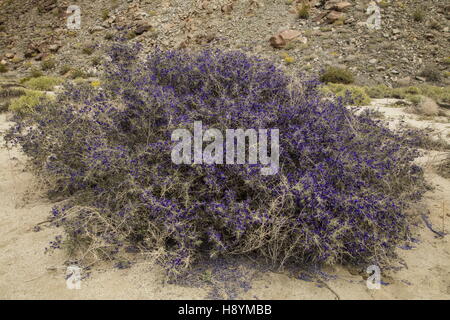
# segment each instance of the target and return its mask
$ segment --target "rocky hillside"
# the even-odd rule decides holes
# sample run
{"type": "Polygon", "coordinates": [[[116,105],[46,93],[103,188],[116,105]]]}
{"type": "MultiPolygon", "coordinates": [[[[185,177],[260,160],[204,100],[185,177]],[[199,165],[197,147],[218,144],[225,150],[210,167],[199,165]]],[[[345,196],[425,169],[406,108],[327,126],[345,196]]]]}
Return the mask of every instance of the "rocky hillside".
{"type": "Polygon", "coordinates": [[[350,69],[356,77],[356,82],[360,84],[384,83],[393,86],[410,85],[422,82],[433,82],[441,86],[450,82],[450,2],[440,0],[381,0],[377,4],[381,11],[381,29],[371,31],[365,23],[369,16],[366,11],[371,1],[364,0],[137,0],[0,0],[0,71],[9,75],[24,77],[32,71],[38,70],[44,73],[76,76],[96,73],[102,60],[102,49],[118,35],[124,35],[128,40],[142,43],[147,52],[156,47],[197,49],[206,46],[244,50],[276,61],[295,71],[316,74],[327,65],[342,66],[350,69]],[[79,31],[67,28],[67,20],[72,13],[67,13],[68,5],[78,5],[81,11],[81,23],[79,31]]]}

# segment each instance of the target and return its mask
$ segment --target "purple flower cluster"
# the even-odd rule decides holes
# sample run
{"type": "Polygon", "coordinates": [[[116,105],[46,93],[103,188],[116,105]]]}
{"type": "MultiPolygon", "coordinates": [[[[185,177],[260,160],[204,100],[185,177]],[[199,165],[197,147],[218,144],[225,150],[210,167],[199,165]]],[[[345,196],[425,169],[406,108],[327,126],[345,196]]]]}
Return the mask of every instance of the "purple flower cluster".
{"type": "Polygon", "coordinates": [[[72,208],[52,212],[56,219],[62,219],[69,239],[78,245],[92,248],[93,243],[110,257],[130,245],[145,251],[159,250],[161,262],[174,274],[187,267],[201,254],[218,255],[253,253],[263,256],[275,263],[296,262],[322,263],[384,261],[392,255],[395,246],[409,237],[409,221],[407,211],[410,203],[420,199],[425,188],[421,169],[412,163],[419,153],[408,144],[408,137],[392,132],[365,114],[357,114],[345,107],[341,99],[330,101],[318,92],[319,81],[289,76],[270,62],[238,52],[207,50],[196,53],[181,51],[156,51],[145,58],[140,58],[140,48],[117,44],[111,49],[101,89],[85,85],[68,85],[57,101],[39,105],[32,114],[16,119],[17,125],[7,136],[10,142],[19,143],[41,174],[51,178],[53,193],[66,197],[72,208]],[[280,172],[272,176],[259,175],[261,165],[174,165],[171,160],[171,133],[178,128],[193,129],[193,121],[202,121],[204,129],[277,128],[280,133],[280,172]]]}

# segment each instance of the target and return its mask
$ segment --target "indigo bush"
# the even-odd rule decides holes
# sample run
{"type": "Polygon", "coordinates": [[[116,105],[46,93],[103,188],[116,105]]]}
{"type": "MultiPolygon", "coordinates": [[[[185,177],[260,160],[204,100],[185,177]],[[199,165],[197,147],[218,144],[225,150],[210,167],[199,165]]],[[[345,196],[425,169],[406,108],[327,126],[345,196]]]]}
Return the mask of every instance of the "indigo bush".
{"type": "Polygon", "coordinates": [[[140,48],[117,44],[110,50],[101,87],[65,84],[65,91],[56,100],[39,104],[32,114],[15,116],[17,124],[7,135],[7,141],[21,146],[38,174],[47,177],[51,196],[64,200],[52,210],[53,221],[65,229],[65,243],[71,254],[83,259],[101,258],[112,259],[128,252],[143,252],[156,258],[174,276],[185,270],[202,255],[219,256],[255,254],[278,266],[288,263],[384,263],[392,257],[396,246],[410,237],[410,218],[407,214],[412,202],[419,200],[425,189],[422,170],[412,162],[418,155],[411,142],[412,137],[405,133],[394,133],[364,113],[359,114],[344,106],[342,98],[331,100],[321,95],[318,81],[288,75],[270,62],[238,52],[207,50],[195,53],[183,51],[155,51],[145,58],[140,58],[140,48]],[[171,162],[171,133],[178,128],[193,130],[193,121],[202,121],[204,129],[278,128],[280,133],[280,171],[275,176],[260,175],[260,165],[176,165],[171,162]]]}

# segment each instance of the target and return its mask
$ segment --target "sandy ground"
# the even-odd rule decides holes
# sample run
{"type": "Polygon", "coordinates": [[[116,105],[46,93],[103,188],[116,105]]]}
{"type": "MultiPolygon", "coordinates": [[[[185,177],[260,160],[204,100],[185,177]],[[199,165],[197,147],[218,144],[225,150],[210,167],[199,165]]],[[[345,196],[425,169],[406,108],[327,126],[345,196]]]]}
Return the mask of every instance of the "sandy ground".
{"type": "MultiPolygon", "coordinates": [[[[201,287],[184,286],[164,283],[162,271],[158,267],[144,262],[136,264],[128,269],[120,270],[104,265],[94,267],[89,277],[82,281],[80,290],[67,289],[65,277],[65,254],[59,250],[52,254],[44,254],[44,249],[55,236],[63,233],[60,229],[43,227],[39,232],[32,231],[35,225],[46,220],[52,205],[38,192],[32,175],[24,170],[24,158],[18,150],[7,150],[3,148],[0,151],[0,299],[206,299],[212,288],[208,281],[201,287]]],[[[410,250],[398,249],[405,266],[399,270],[386,272],[382,277],[383,284],[379,290],[368,290],[364,276],[340,266],[324,270],[333,278],[323,283],[301,280],[282,272],[259,272],[251,282],[248,291],[240,290],[237,299],[334,299],[338,298],[343,299],[450,299],[450,235],[439,239],[422,223],[419,227],[420,241],[410,250]]],[[[420,160],[426,170],[428,180],[435,186],[434,190],[426,194],[425,202],[431,213],[430,219],[435,230],[450,232],[450,181],[435,174],[432,169],[432,164],[444,155],[434,152],[420,160]]],[[[418,126],[426,123],[415,120],[415,116],[404,113],[402,109],[385,107],[388,101],[377,101],[381,111],[385,113],[389,121],[405,116],[418,126]]],[[[0,114],[0,132],[6,129],[11,123],[7,121],[7,114],[0,114]]],[[[448,134],[450,125],[443,123],[435,124],[427,123],[448,134]]]]}

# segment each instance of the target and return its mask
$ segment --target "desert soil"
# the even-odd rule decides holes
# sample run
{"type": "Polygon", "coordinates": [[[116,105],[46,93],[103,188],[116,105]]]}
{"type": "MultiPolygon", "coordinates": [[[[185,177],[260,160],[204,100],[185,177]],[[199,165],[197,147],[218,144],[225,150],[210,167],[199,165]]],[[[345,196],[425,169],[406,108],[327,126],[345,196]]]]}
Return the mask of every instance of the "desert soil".
{"type": "MultiPolygon", "coordinates": [[[[61,250],[48,255],[44,252],[50,241],[63,232],[57,228],[43,226],[39,232],[35,232],[34,226],[47,219],[52,205],[40,191],[32,174],[25,169],[25,158],[18,149],[8,150],[1,147],[0,152],[0,299],[203,299],[211,297],[210,292],[221,286],[219,279],[214,279],[215,274],[202,285],[193,286],[165,283],[162,270],[156,266],[142,261],[127,269],[117,269],[107,265],[94,266],[89,277],[83,280],[79,291],[67,289],[65,278],[66,258],[61,250]]],[[[256,271],[246,290],[236,290],[239,294],[231,298],[239,299],[337,299],[431,299],[450,299],[450,247],[449,236],[439,238],[422,222],[418,226],[419,242],[408,250],[399,248],[398,252],[402,262],[401,269],[383,272],[381,290],[369,290],[366,285],[365,275],[340,266],[323,270],[331,277],[324,282],[302,280],[285,272],[268,272],[256,271]]],[[[429,152],[418,161],[425,167],[427,179],[435,188],[425,196],[424,204],[430,212],[430,220],[435,230],[450,232],[450,181],[436,174],[432,165],[444,155],[438,152],[429,152]]],[[[383,100],[374,102],[390,123],[397,121],[402,117],[416,126],[431,126],[448,136],[449,123],[434,123],[418,120],[416,116],[405,113],[403,109],[387,107],[388,102],[383,100]]],[[[0,133],[12,124],[8,119],[9,114],[0,114],[0,133]]],[[[218,297],[230,298],[227,294],[218,297]]],[[[0,145],[3,140],[0,134],[0,145]]]]}

